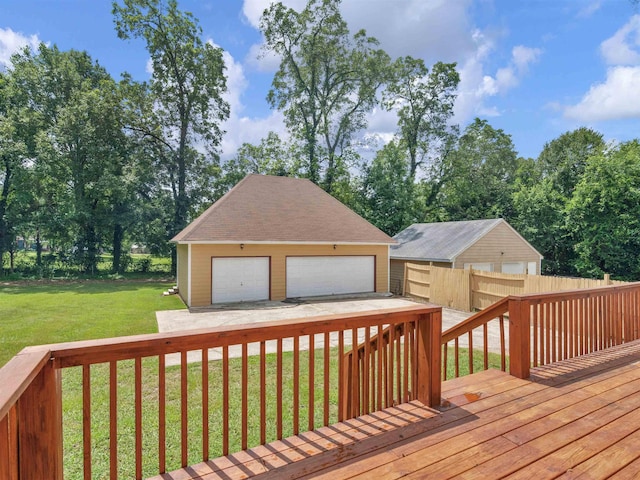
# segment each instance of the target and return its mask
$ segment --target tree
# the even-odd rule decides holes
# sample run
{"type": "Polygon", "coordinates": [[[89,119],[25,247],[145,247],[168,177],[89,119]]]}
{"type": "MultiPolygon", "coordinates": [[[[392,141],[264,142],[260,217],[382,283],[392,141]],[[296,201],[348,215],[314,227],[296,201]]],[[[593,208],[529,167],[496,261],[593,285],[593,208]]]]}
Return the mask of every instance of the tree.
{"type": "Polygon", "coordinates": [[[542,177],[551,179],[554,186],[564,198],[568,199],[572,194],[575,187],[584,172],[588,158],[603,152],[605,145],[602,134],[586,127],[582,127],[573,131],[565,133],[545,145],[537,160],[542,177]]]}
{"type": "Polygon", "coordinates": [[[221,196],[234,186],[248,174],[255,174],[297,177],[299,168],[295,146],[285,144],[275,132],[269,132],[266,138],[262,139],[259,145],[244,143],[238,150],[235,156],[222,165],[223,174],[216,184],[217,197],[221,196]]]}
{"type": "Polygon", "coordinates": [[[284,112],[285,122],[293,137],[300,141],[305,159],[305,175],[316,184],[321,184],[331,194],[338,173],[345,168],[345,153],[350,150],[353,135],[367,125],[366,115],[376,103],[376,92],[385,80],[389,59],[388,55],[378,47],[378,42],[362,30],[350,37],[348,26],[339,13],[340,0],[310,0],[301,13],[277,3],[273,4],[261,15],[260,27],[265,39],[265,49],[278,55],[282,61],[275,75],[267,98],[272,107],[284,112]]]}
{"type": "Polygon", "coordinates": [[[486,120],[475,119],[465,130],[459,140],[457,145],[445,159],[447,175],[439,191],[438,202],[444,211],[448,220],[466,220],[501,217],[507,219],[512,215],[511,194],[518,166],[517,156],[510,136],[500,129],[493,129],[486,120]]]}
{"type": "MultiPolygon", "coordinates": [[[[176,0],[124,0],[122,5],[113,2],[113,12],[118,36],[123,39],[140,38],[145,40],[151,59],[153,71],[149,87],[153,110],[146,110],[148,116],[130,127],[143,132],[145,136],[160,144],[165,154],[159,164],[166,172],[167,187],[171,189],[173,198],[173,218],[168,233],[173,236],[187,225],[189,214],[197,200],[193,185],[201,185],[202,178],[212,174],[211,160],[217,160],[217,150],[223,133],[219,125],[229,116],[229,106],[221,95],[227,90],[222,50],[209,42],[203,42],[201,29],[191,14],[178,10],[176,0]],[[209,158],[199,151],[200,146],[204,147],[209,158]]],[[[172,265],[175,272],[175,249],[172,265]]]]}
{"type": "Polygon", "coordinates": [[[605,146],[601,133],[583,127],[563,134],[547,143],[533,165],[527,164],[527,171],[519,174],[520,181],[514,189],[514,225],[523,235],[544,257],[542,269],[544,273],[559,275],[576,275],[576,253],[572,236],[568,230],[565,220],[566,208],[573,195],[576,185],[580,182],[590,157],[604,152],[605,146]]]}
{"type": "Polygon", "coordinates": [[[0,276],[3,272],[4,252],[11,251],[16,229],[15,219],[16,215],[16,209],[20,209],[20,202],[17,197],[24,192],[26,171],[25,163],[27,156],[26,147],[19,137],[17,130],[17,123],[15,105],[11,105],[8,75],[0,72],[0,276]]]}
{"type": "Polygon", "coordinates": [[[583,174],[566,209],[567,230],[571,233],[577,255],[576,267],[580,274],[591,277],[600,277],[605,273],[627,280],[640,280],[640,200],[640,142],[635,140],[620,145],[606,152],[589,157],[583,174]]]}
{"type": "Polygon", "coordinates": [[[446,135],[451,133],[447,124],[453,114],[453,108],[456,97],[456,91],[460,78],[455,68],[455,63],[446,64],[441,62],[436,63],[430,73],[422,60],[406,56],[394,61],[392,78],[383,94],[385,108],[396,109],[398,114],[398,123],[401,137],[409,153],[410,169],[410,178],[415,178],[417,168],[424,164],[429,154],[436,156],[440,148],[447,145],[446,135]]]}
{"type": "Polygon", "coordinates": [[[383,149],[378,152],[371,165],[365,166],[360,193],[362,198],[359,210],[366,219],[389,235],[394,235],[416,221],[420,221],[420,206],[419,189],[415,186],[410,173],[410,166],[407,159],[405,147],[399,141],[390,141],[383,149]]]}

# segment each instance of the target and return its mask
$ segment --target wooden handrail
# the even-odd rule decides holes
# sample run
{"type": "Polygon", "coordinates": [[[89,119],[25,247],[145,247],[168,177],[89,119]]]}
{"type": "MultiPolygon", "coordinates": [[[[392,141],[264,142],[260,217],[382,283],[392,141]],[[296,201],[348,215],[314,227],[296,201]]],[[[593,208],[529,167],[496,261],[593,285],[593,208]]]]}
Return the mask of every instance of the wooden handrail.
{"type": "Polygon", "coordinates": [[[495,303],[489,307],[477,313],[442,333],[442,343],[445,344],[469,332],[493,319],[505,314],[508,310],[509,297],[506,297],[495,303]]]}
{"type": "Polygon", "coordinates": [[[50,361],[51,353],[49,349],[40,347],[26,347],[3,366],[0,370],[0,407],[0,418],[4,418],[14,406],[46,364],[50,361]]]}
{"type": "Polygon", "coordinates": [[[528,378],[530,366],[544,365],[640,338],[640,282],[626,284],[606,286],[577,290],[509,296],[442,333],[442,343],[445,355],[443,363],[446,375],[446,356],[448,344],[454,340],[456,376],[459,370],[458,365],[459,339],[468,336],[469,352],[469,370],[473,372],[473,332],[482,326],[483,332],[475,334],[484,340],[484,367],[488,366],[488,322],[499,319],[500,335],[501,369],[506,369],[505,354],[508,345],[510,373],[521,378],[528,378]],[[508,313],[509,337],[507,341],[504,329],[504,317],[508,313]]]}

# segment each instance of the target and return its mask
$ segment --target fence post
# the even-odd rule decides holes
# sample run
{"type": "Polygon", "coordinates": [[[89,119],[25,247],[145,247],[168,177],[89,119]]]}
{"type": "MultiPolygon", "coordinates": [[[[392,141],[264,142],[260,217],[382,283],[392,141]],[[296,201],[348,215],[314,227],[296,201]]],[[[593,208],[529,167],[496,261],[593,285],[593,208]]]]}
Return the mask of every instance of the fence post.
{"type": "Polygon", "coordinates": [[[62,417],[61,394],[61,378],[60,371],[54,367],[52,359],[44,366],[18,401],[18,434],[20,478],[28,479],[47,478],[54,480],[59,480],[63,479],[62,468],[62,417]]]}
{"type": "Polygon", "coordinates": [[[607,285],[607,286],[613,284],[611,283],[610,274],[606,273],[605,273],[604,276],[604,284],[607,285]]]}
{"type": "Polygon", "coordinates": [[[473,268],[474,267],[470,266],[468,272],[469,272],[468,277],[468,286],[469,284],[468,293],[468,309],[469,313],[474,311],[473,300],[473,268]]]}
{"type": "Polygon", "coordinates": [[[436,407],[440,405],[441,401],[441,350],[442,316],[441,309],[428,314],[420,315],[417,322],[416,343],[417,374],[416,399],[426,405],[432,407],[436,407]]]}
{"type": "Polygon", "coordinates": [[[531,341],[530,320],[530,302],[527,300],[509,299],[508,303],[509,311],[509,352],[510,374],[516,377],[524,379],[530,376],[531,341]]]}

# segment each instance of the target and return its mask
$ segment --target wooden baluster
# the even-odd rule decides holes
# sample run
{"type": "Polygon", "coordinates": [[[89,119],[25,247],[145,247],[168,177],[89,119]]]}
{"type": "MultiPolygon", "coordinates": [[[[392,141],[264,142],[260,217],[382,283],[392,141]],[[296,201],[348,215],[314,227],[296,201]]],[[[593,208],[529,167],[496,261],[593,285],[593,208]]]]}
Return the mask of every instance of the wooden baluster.
{"type": "Polygon", "coordinates": [[[241,380],[241,450],[247,450],[248,446],[248,367],[248,345],[245,341],[242,345],[242,362],[241,369],[242,367],[241,380]]]}
{"type": "MultiPolygon", "coordinates": [[[[142,479],[142,363],[140,357],[136,357],[134,361],[135,395],[135,461],[136,479],[138,480],[142,479]]],[[[183,460],[184,466],[186,466],[186,459],[183,460]]]]}
{"type": "Polygon", "coordinates": [[[182,468],[187,467],[188,463],[188,372],[187,351],[182,351],[181,354],[181,462],[182,468]]]}
{"type": "Polygon", "coordinates": [[[403,325],[404,341],[404,346],[403,351],[404,355],[403,376],[403,402],[408,402],[409,400],[409,356],[410,347],[409,336],[409,323],[405,321],[403,325]]]}
{"type": "Polygon", "coordinates": [[[370,413],[369,395],[370,391],[370,353],[371,355],[370,346],[370,328],[368,325],[365,329],[364,347],[363,368],[363,382],[364,386],[362,394],[363,394],[363,406],[362,413],[366,414],[370,413]]]}
{"type": "Polygon", "coordinates": [[[352,378],[351,389],[351,410],[350,417],[352,418],[360,415],[360,391],[359,393],[360,378],[358,365],[359,361],[357,348],[358,346],[358,337],[357,328],[352,328],[351,346],[352,350],[351,361],[351,374],[352,378]]]}
{"type": "Polygon", "coordinates": [[[328,427],[329,423],[329,414],[330,404],[329,400],[330,378],[330,333],[325,331],[324,338],[324,354],[323,358],[324,364],[324,392],[323,413],[323,425],[328,427]]]}
{"type": "Polygon", "coordinates": [[[309,337],[309,348],[308,367],[309,371],[308,382],[308,430],[311,431],[315,428],[315,389],[315,335],[311,334],[309,337]]]}
{"type": "Polygon", "coordinates": [[[338,380],[340,391],[338,402],[338,421],[341,422],[345,420],[346,405],[347,403],[346,399],[349,394],[345,379],[344,362],[344,331],[340,330],[338,333],[338,380]]]}
{"type": "Polygon", "coordinates": [[[473,345],[473,334],[472,336],[473,331],[469,331],[468,334],[468,364],[469,374],[473,374],[474,372],[474,364],[473,345]]]}
{"type": "Polygon", "coordinates": [[[383,401],[383,376],[384,378],[383,369],[384,350],[383,341],[383,325],[377,325],[377,362],[378,368],[377,381],[377,408],[378,410],[382,409],[383,401]]]}
{"type": "Polygon", "coordinates": [[[506,348],[504,323],[504,315],[500,315],[499,320],[500,318],[500,337],[501,359],[501,370],[506,372],[506,348]]]}
{"type": "Polygon", "coordinates": [[[118,425],[117,420],[118,416],[117,395],[118,384],[117,377],[117,361],[111,361],[109,365],[110,374],[109,377],[109,390],[110,394],[109,409],[109,426],[110,448],[110,479],[117,479],[118,475],[118,444],[117,439],[118,425]]]}
{"type": "Polygon", "coordinates": [[[227,456],[229,453],[229,381],[229,349],[228,345],[223,345],[222,366],[222,394],[223,398],[222,421],[223,425],[222,438],[222,452],[223,456],[227,456]]]}
{"type": "Polygon", "coordinates": [[[533,316],[532,314],[533,330],[532,348],[533,352],[533,366],[536,367],[539,365],[539,345],[538,341],[539,333],[539,321],[538,316],[539,308],[539,304],[533,305],[533,316]]]}
{"type": "Polygon", "coordinates": [[[86,364],[82,366],[83,412],[83,448],[84,476],[85,480],[90,480],[92,476],[91,439],[91,382],[90,365],[86,364]]]}
{"type": "MultiPolygon", "coordinates": [[[[299,395],[299,358],[300,354],[299,345],[299,337],[296,335],[293,339],[293,429],[294,435],[299,435],[299,412],[300,408],[299,395]]],[[[309,350],[309,356],[311,353],[309,350]]]]}
{"type": "Polygon", "coordinates": [[[483,362],[484,370],[488,370],[489,368],[488,351],[488,324],[486,323],[484,324],[483,325],[483,362]]]}
{"type": "Polygon", "coordinates": [[[411,372],[411,396],[410,400],[416,400],[417,375],[417,368],[416,345],[416,341],[415,337],[416,333],[416,324],[414,320],[410,324],[410,334],[409,338],[410,342],[411,372]]]}
{"type": "MultiPolygon", "coordinates": [[[[402,335],[400,331],[397,331],[396,340],[396,368],[397,372],[396,377],[396,388],[397,396],[395,399],[396,404],[400,404],[402,401],[402,374],[401,351],[401,341],[402,335]]],[[[398,326],[395,327],[398,328],[398,326]]]]}
{"type": "Polygon", "coordinates": [[[394,375],[394,359],[395,337],[395,325],[390,324],[388,328],[389,334],[389,342],[388,363],[388,367],[387,396],[387,406],[391,406],[394,405],[394,382],[395,384],[394,375]]]}
{"type": "Polygon", "coordinates": [[[266,343],[264,340],[260,342],[260,439],[261,445],[266,444],[266,425],[267,421],[266,416],[266,343]]]}
{"type": "Polygon", "coordinates": [[[277,417],[276,421],[277,439],[280,440],[283,438],[283,409],[282,407],[283,399],[283,345],[282,338],[278,338],[277,343],[277,372],[276,387],[277,417]]]}
{"type": "Polygon", "coordinates": [[[202,351],[202,361],[201,365],[202,373],[202,430],[203,436],[202,441],[203,457],[203,461],[209,460],[209,362],[208,349],[204,348],[202,351]]]}
{"type": "Polygon", "coordinates": [[[443,381],[447,381],[448,353],[448,343],[443,344],[443,373],[442,375],[443,381]]]}
{"type": "Polygon", "coordinates": [[[454,359],[455,363],[454,374],[454,378],[458,378],[459,376],[459,339],[457,336],[454,340],[454,359]]]}
{"type": "Polygon", "coordinates": [[[158,423],[159,427],[158,446],[158,461],[159,471],[161,474],[166,473],[166,363],[165,354],[159,355],[158,376],[158,423]]]}
{"type": "Polygon", "coordinates": [[[548,302],[544,304],[545,318],[544,323],[545,321],[545,365],[551,364],[551,337],[553,334],[552,327],[551,310],[550,303],[548,302]]]}

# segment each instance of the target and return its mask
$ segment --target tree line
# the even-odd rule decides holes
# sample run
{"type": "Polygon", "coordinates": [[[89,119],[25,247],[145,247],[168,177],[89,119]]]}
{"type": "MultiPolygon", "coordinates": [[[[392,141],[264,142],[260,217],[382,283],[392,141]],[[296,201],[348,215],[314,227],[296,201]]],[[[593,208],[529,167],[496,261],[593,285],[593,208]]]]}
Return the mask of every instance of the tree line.
{"type": "Polygon", "coordinates": [[[582,127],[548,142],[536,159],[519,157],[509,134],[477,118],[462,130],[451,122],[459,79],[455,64],[439,62],[428,68],[423,61],[408,56],[392,59],[366,31],[351,32],[339,11],[340,0],[311,0],[300,13],[277,2],[264,11],[260,24],[266,53],[274,53],[281,59],[267,98],[271,107],[284,113],[287,141],[272,132],[256,145],[244,144],[229,161],[220,162],[221,125],[229,115],[222,49],[202,40],[202,32],[195,17],[179,9],[175,0],[123,0],[112,5],[116,31],[121,39],[143,38],[154,70],[148,83],[135,81],[126,72],[118,82],[85,52],[63,51],[42,44],[37,51],[24,50],[13,56],[10,67],[0,74],[0,256],[14,249],[16,235],[35,239],[39,263],[43,238],[88,273],[94,270],[100,250],[113,252],[113,272],[123,270],[122,255],[133,241],[146,244],[154,253],[171,253],[170,238],[248,173],[307,177],[391,236],[412,223],[504,217],[544,255],[543,273],[600,277],[605,272],[624,279],[640,279],[640,143],[606,144],[601,133],[582,127]],[[362,136],[373,108],[395,111],[398,123],[395,138],[378,150],[362,136]]]}

